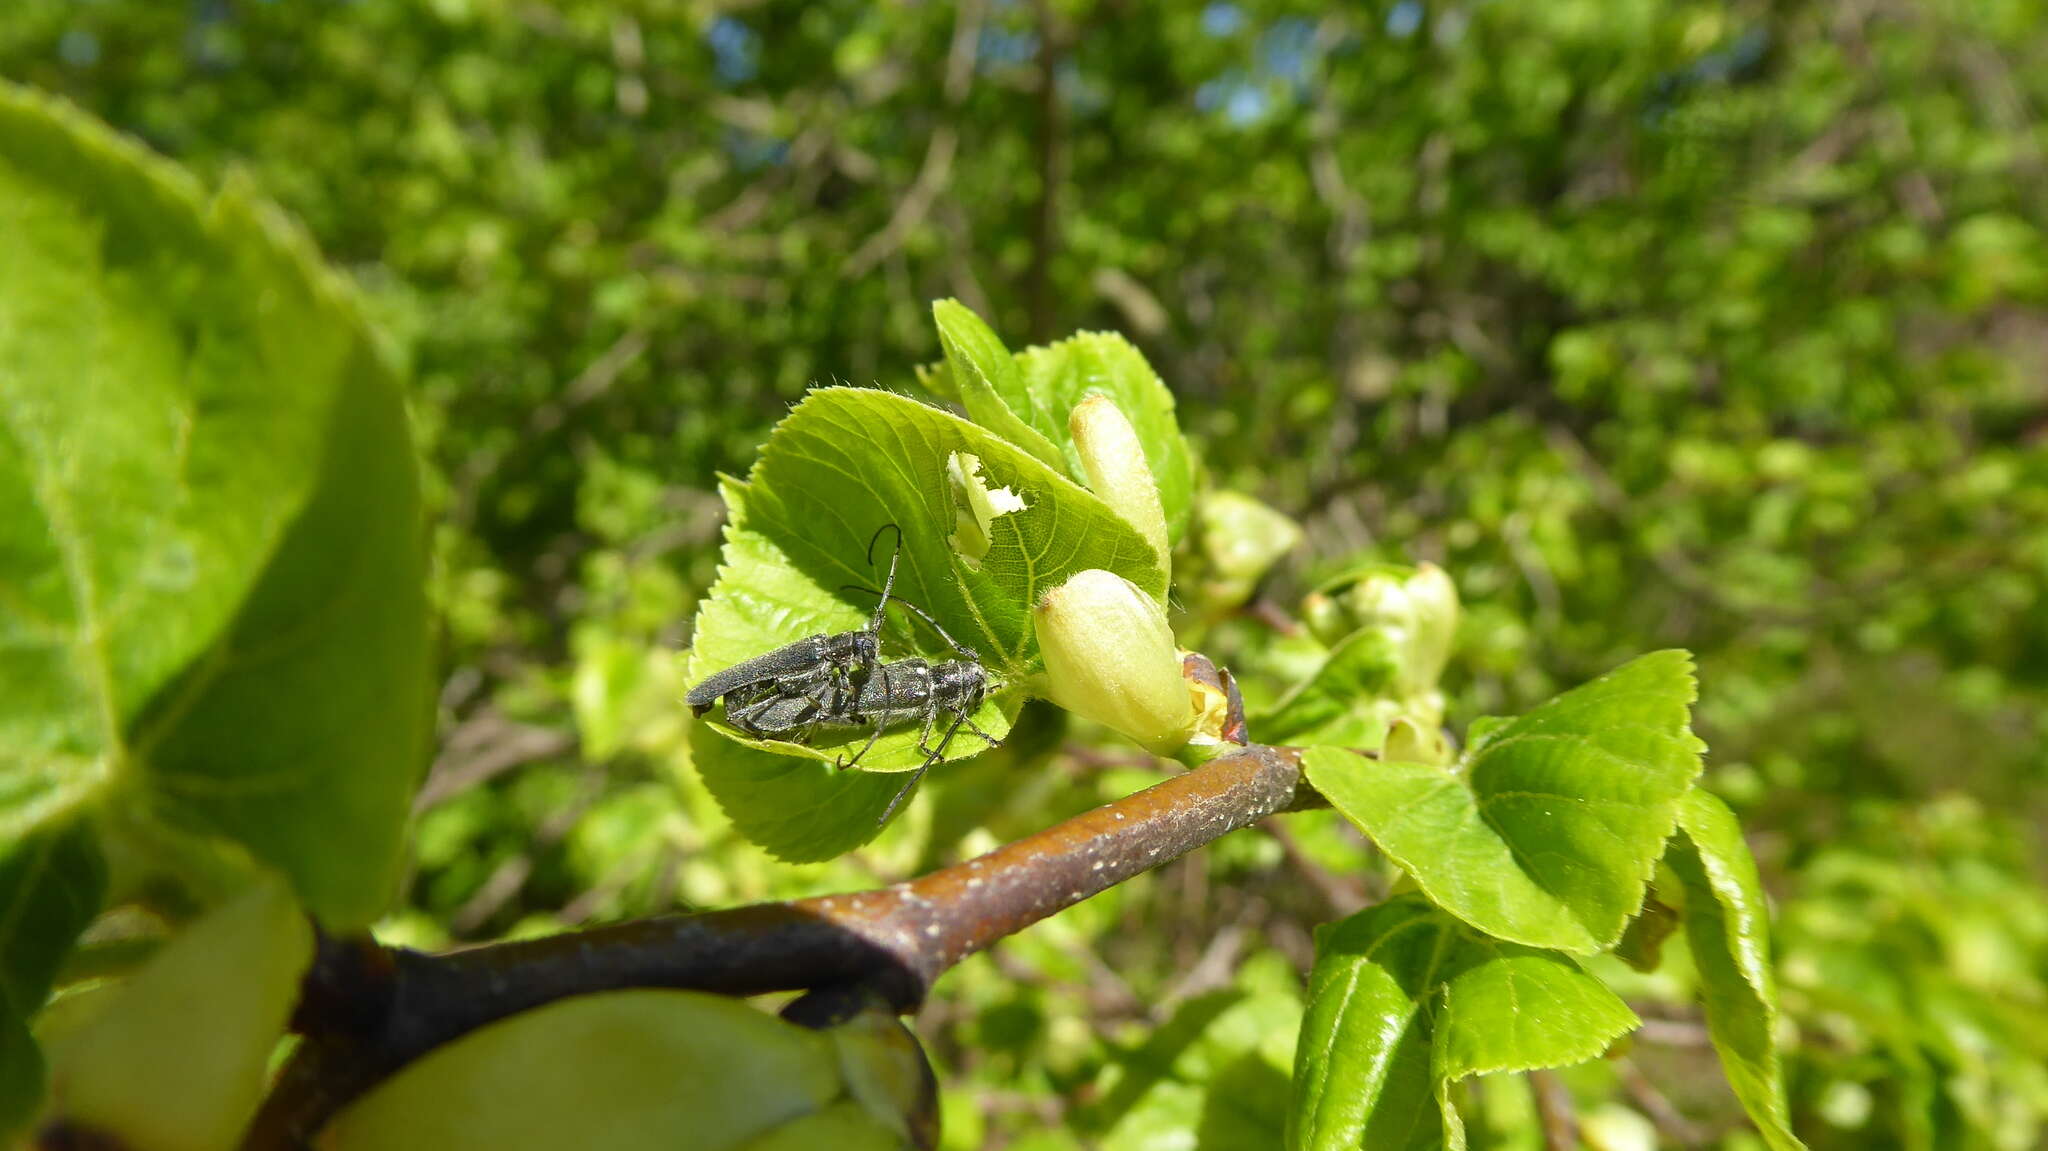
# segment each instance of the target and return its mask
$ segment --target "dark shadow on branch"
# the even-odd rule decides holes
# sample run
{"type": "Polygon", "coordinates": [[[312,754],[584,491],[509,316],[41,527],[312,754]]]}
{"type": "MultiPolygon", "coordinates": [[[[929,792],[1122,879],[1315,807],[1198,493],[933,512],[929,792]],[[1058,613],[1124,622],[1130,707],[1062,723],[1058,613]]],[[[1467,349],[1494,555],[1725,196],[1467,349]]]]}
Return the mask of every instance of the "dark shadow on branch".
{"type": "Polygon", "coordinates": [[[433,1048],[512,1014],[575,995],[630,988],[684,988],[741,996],[780,991],[860,987],[907,1013],[919,1006],[937,978],[960,960],[1033,923],[1274,813],[1315,803],[1292,750],[1254,745],[976,858],[885,889],[682,916],[667,916],[438,955],[382,947],[366,939],[323,939],[293,1026],[307,1037],[286,1067],[243,1144],[245,1151],[304,1147],[333,1115],[401,1067],[433,1048]]]}

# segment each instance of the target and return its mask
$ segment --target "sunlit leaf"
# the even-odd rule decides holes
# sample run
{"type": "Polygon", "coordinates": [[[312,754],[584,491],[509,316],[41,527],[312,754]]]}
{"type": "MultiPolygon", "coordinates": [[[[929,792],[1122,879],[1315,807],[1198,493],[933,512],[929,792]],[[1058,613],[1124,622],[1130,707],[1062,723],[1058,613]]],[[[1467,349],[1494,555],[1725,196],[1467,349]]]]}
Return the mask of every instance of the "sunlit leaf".
{"type": "Polygon", "coordinates": [[[1389,697],[1399,673],[1398,654],[1392,639],[1377,629],[1355,631],[1337,643],[1311,677],[1299,683],[1266,712],[1251,718],[1250,731],[1260,740],[1268,743],[1301,745],[1322,744],[1353,748],[1377,748],[1387,734],[1389,697]]]}
{"type": "Polygon", "coordinates": [[[1770,956],[1768,911],[1756,865],[1733,815],[1717,797],[1695,789],[1681,805],[1679,830],[1666,857],[1670,868],[1684,885],[1683,923],[1699,976],[1709,1032],[1731,1086],[1772,1151],[1797,1151],[1805,1145],[1792,1134],[1781,1068],[1773,1033],[1779,1006],[1770,956]]]}
{"type": "Polygon", "coordinates": [[[1298,1151],[1403,1151],[1462,1146],[1462,1130],[1446,1090],[1465,1076],[1575,1064],[1593,1058],[1639,1022],[1625,1004],[1565,955],[1488,938],[1411,894],[1317,930],[1317,955],[1295,1063],[1293,1112],[1287,1144],[1298,1151]]]}
{"type": "Polygon", "coordinates": [[[288,873],[313,911],[344,924],[366,922],[394,889],[408,797],[425,757],[429,703],[423,541],[411,444],[398,387],[346,293],[274,213],[234,186],[211,199],[179,170],[76,114],[16,89],[0,87],[0,227],[10,239],[0,266],[0,542],[0,698],[0,841],[24,834],[78,807],[118,793],[138,817],[228,835],[288,873]]]}
{"type": "MultiPolygon", "coordinates": [[[[895,534],[882,531],[872,571],[865,553],[883,525],[896,524],[903,537],[893,594],[932,615],[952,638],[972,648],[999,688],[970,719],[994,740],[1005,735],[1029,676],[1042,667],[1029,610],[1041,595],[1083,568],[1111,569],[1154,595],[1163,590],[1164,576],[1145,541],[1097,499],[1024,451],[954,416],[894,394],[841,388],[816,391],[779,426],[747,481],[725,484],[729,520],[721,575],[697,617],[689,681],[812,635],[854,630],[867,622],[875,597],[848,587],[879,588],[895,534]],[[986,551],[968,558],[952,547],[959,512],[949,461],[974,455],[979,480],[1009,493],[987,520],[986,551]]],[[[852,755],[867,744],[871,731],[852,726],[822,728],[807,743],[743,740],[756,748],[814,760],[807,770],[768,770],[761,762],[700,745],[696,760],[738,826],[787,857],[818,858],[830,844],[844,850],[859,805],[835,800],[846,788],[881,800],[864,819],[870,834],[880,810],[903,781],[865,782],[838,779],[814,764],[852,755]],[[775,803],[833,813],[833,828],[799,821],[814,818],[756,809],[767,794],[733,784],[765,773],[776,780],[775,803]]],[[[869,772],[901,772],[923,765],[923,725],[911,717],[881,737],[859,762],[869,772]]],[[[960,658],[937,634],[905,613],[892,613],[883,640],[883,660],[960,658]]],[[[948,759],[974,754],[988,745],[963,727],[944,748],[948,759]]]]}
{"type": "Polygon", "coordinates": [[[1098,392],[1109,397],[1134,428],[1157,484],[1170,540],[1178,543],[1188,526],[1193,504],[1194,466],[1176,414],[1174,396],[1136,347],[1116,333],[1083,332],[1047,346],[1030,348],[1018,353],[1017,361],[1032,407],[1034,424],[1065,453],[1068,474],[1080,480],[1085,474],[1067,423],[1069,414],[1085,395],[1098,392]]]}
{"type": "Polygon", "coordinates": [[[1684,652],[1666,651],[1645,656],[1478,736],[1453,770],[1429,764],[1377,762],[1338,748],[1313,747],[1303,761],[1309,780],[1448,911],[1499,938],[1578,953],[1611,947],[1642,903],[1646,882],[1677,819],[1678,804],[1699,771],[1702,745],[1689,730],[1688,706],[1695,694],[1690,662],[1684,652]]]}
{"type": "Polygon", "coordinates": [[[933,303],[933,316],[957,396],[974,422],[1021,447],[1051,467],[1064,468],[1065,461],[1057,444],[1012,408],[1020,408],[1041,426],[1052,426],[1052,415],[1036,407],[1039,399],[1026,390],[1014,358],[987,324],[958,301],[943,300],[933,303]]]}

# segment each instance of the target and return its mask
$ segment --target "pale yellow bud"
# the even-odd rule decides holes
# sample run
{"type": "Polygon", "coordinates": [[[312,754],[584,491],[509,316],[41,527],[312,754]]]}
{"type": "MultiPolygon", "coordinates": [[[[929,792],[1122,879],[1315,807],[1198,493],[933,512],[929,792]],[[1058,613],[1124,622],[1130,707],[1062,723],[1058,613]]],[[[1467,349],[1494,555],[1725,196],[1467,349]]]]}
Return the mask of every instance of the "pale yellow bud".
{"type": "Polygon", "coordinates": [[[1425,561],[1406,583],[1413,629],[1410,640],[1409,676],[1416,685],[1434,684],[1441,674],[1453,648],[1460,615],[1460,603],[1455,583],[1443,569],[1425,561]]]}
{"type": "Polygon", "coordinates": [[[1162,606],[1126,579],[1105,570],[1091,569],[1074,574],[1064,585],[1045,594],[1034,610],[1034,626],[1043,657],[1049,697],[1062,707],[1111,727],[1159,754],[1168,754],[1187,743],[1197,719],[1171,629],[1162,606]]]}
{"type": "Polygon", "coordinates": [[[1398,652],[1402,690],[1407,693],[1423,692],[1435,686],[1453,647],[1461,609],[1455,584],[1441,568],[1425,563],[1413,568],[1396,565],[1370,565],[1351,574],[1340,590],[1326,585],[1326,591],[1313,593],[1303,602],[1303,615],[1317,635],[1330,643],[1358,629],[1378,630],[1394,643],[1398,652]]]}
{"type": "Polygon", "coordinates": [[[1088,480],[1089,488],[1147,540],[1154,550],[1163,571],[1170,571],[1168,533],[1157,483],[1144,454],[1142,444],[1127,417],[1108,396],[1096,392],[1085,397],[1070,411],[1069,428],[1088,480]]]}

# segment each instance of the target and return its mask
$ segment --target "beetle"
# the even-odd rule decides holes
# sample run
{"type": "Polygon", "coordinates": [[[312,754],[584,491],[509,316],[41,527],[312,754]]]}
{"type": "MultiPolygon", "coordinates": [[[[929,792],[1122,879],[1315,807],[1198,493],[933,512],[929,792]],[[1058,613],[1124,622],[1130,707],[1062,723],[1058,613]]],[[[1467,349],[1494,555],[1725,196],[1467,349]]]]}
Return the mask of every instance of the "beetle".
{"type": "Polygon", "coordinates": [[[926,772],[943,758],[950,743],[963,726],[993,747],[998,741],[973,723],[971,716],[995,686],[972,650],[955,646],[966,658],[931,663],[916,657],[878,666],[847,701],[825,721],[843,725],[873,725],[868,742],[851,758],[836,762],[841,769],[857,765],[889,726],[901,720],[921,718],[924,724],[916,747],[927,756],[883,811],[879,821],[886,823],[926,772]],[[936,746],[931,744],[931,735],[943,713],[952,717],[936,746]]]}
{"type": "Polygon", "coordinates": [[[929,613],[901,598],[894,601],[923,620],[951,647],[957,658],[935,662],[916,657],[885,663],[880,660],[879,631],[891,598],[901,547],[901,528],[888,523],[869,541],[868,560],[883,530],[897,530],[897,551],[881,590],[850,584],[841,589],[878,595],[877,605],[867,629],[809,637],[718,672],[693,687],[685,699],[698,715],[723,699],[726,722],[750,736],[807,744],[819,728],[870,727],[869,738],[857,754],[834,761],[839,770],[857,766],[889,727],[920,718],[924,725],[916,745],[926,758],[880,816],[885,823],[930,768],[940,761],[962,726],[991,745],[998,743],[969,718],[995,686],[975,651],[957,642],[929,613]],[[943,715],[951,719],[935,746],[930,740],[943,715]]]}
{"type": "Polygon", "coordinates": [[[897,539],[888,574],[869,625],[862,629],[827,635],[814,635],[751,658],[708,676],[688,690],[685,701],[695,715],[702,715],[723,698],[726,704],[726,719],[736,728],[758,738],[781,734],[804,722],[794,716],[805,711],[805,701],[813,701],[826,712],[834,708],[832,700],[853,690],[857,682],[880,663],[880,632],[900,558],[902,534],[899,526],[891,522],[877,529],[868,546],[868,561],[883,531],[895,530],[897,539]]]}

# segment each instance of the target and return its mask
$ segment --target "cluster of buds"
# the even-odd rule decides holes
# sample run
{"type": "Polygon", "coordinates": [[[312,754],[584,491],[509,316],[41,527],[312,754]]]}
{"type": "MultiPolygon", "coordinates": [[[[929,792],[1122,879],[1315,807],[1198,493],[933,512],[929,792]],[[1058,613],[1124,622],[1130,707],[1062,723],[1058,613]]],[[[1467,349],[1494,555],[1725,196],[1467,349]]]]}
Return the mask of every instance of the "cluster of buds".
{"type": "Polygon", "coordinates": [[[1303,600],[1304,620],[1317,638],[1329,644],[1362,629],[1378,630],[1392,640],[1398,654],[1400,691],[1405,695],[1433,691],[1452,651],[1460,613],[1458,593],[1449,575],[1431,563],[1414,566],[1378,564],[1358,568],[1325,584],[1303,600]]]}
{"type": "MultiPolygon", "coordinates": [[[[1188,679],[1162,602],[1109,570],[1086,570],[1041,596],[1033,620],[1045,667],[1043,694],[1067,709],[1119,732],[1158,755],[1217,738],[1222,712],[1212,690],[1188,679]]],[[[1373,565],[1355,570],[1311,594],[1303,604],[1307,624],[1329,646],[1364,629],[1377,632],[1392,644],[1396,668],[1388,696],[1376,702],[1404,755],[1441,760],[1443,700],[1436,684],[1452,649],[1459,616],[1458,592],[1446,572],[1427,563],[1417,566],[1373,565]]],[[[1083,400],[1069,416],[1074,443],[1091,490],[1151,544],[1163,569],[1171,562],[1160,494],[1135,430],[1112,400],[1098,393],[1083,400]]],[[[1231,504],[1226,496],[1204,521],[1204,545],[1220,594],[1241,599],[1279,553],[1299,541],[1299,528],[1252,500],[1231,504]],[[1223,545],[1240,536],[1246,541],[1234,550],[1223,545]]]]}

